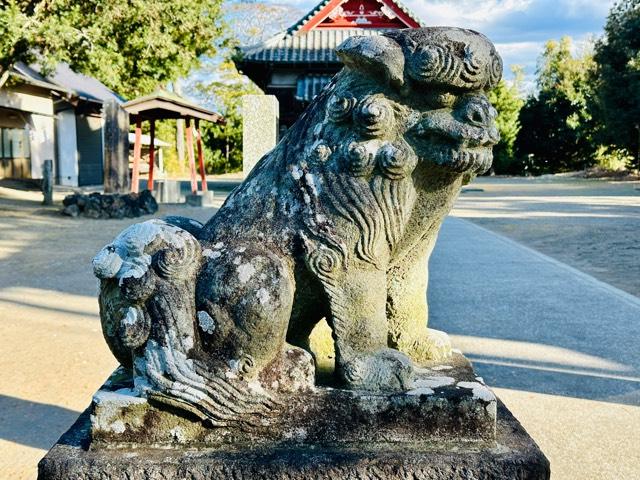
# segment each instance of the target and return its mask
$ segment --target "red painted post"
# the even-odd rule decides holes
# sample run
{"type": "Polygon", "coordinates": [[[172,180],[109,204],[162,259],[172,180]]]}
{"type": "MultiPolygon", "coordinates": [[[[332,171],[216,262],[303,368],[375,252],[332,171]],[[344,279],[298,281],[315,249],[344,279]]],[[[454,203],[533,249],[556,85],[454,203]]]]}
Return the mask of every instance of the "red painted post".
{"type": "Polygon", "coordinates": [[[155,120],[151,118],[150,123],[150,133],[149,170],[148,184],[147,185],[148,190],[153,191],[154,182],[153,177],[154,173],[155,151],[155,120]]]}
{"type": "Polygon", "coordinates": [[[187,148],[189,160],[190,173],[191,181],[191,190],[193,194],[197,194],[197,188],[196,171],[194,155],[193,134],[191,124],[191,119],[187,118],[185,123],[186,131],[187,148]]]}
{"type": "Polygon", "coordinates": [[[131,184],[131,189],[133,193],[139,193],[139,167],[141,152],[141,125],[142,121],[140,117],[136,117],[136,121],[134,151],[133,167],[131,184]]]}
{"type": "Polygon", "coordinates": [[[203,154],[202,141],[201,133],[199,125],[199,119],[194,119],[197,136],[197,142],[198,159],[201,177],[201,182],[202,186],[201,188],[202,192],[206,192],[208,190],[205,171],[204,164],[203,154]]]}

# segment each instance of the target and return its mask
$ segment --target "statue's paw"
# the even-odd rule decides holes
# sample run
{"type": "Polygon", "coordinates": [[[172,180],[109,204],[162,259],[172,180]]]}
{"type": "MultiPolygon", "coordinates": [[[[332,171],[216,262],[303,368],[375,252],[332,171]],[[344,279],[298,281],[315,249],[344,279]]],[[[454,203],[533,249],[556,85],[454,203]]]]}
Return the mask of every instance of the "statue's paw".
{"type": "Polygon", "coordinates": [[[341,369],[342,377],[350,388],[374,391],[404,391],[409,389],[413,379],[413,365],[410,358],[401,352],[391,349],[383,349],[371,355],[357,357],[344,365],[341,369]]]}
{"type": "Polygon", "coordinates": [[[421,334],[415,336],[404,342],[398,342],[398,349],[405,353],[417,364],[428,362],[445,360],[451,356],[452,350],[451,342],[449,336],[444,332],[432,329],[428,329],[421,334]]]}

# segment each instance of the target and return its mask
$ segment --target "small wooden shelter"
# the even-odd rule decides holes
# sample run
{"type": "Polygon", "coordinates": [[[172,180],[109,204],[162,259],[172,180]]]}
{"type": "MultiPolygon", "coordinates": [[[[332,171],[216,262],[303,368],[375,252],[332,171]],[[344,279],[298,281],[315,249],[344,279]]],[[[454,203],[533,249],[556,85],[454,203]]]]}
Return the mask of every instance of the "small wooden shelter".
{"type": "Polygon", "coordinates": [[[149,167],[148,189],[153,191],[155,120],[172,119],[185,119],[186,143],[189,161],[192,193],[197,193],[197,184],[193,137],[191,122],[194,122],[197,137],[196,141],[198,154],[198,159],[201,176],[202,192],[207,191],[206,177],[205,173],[200,125],[201,120],[217,123],[224,123],[223,117],[219,114],[192,103],[173,93],[163,90],[158,90],[152,94],[129,101],[122,105],[123,109],[129,114],[131,123],[136,123],[135,133],[134,156],[132,178],[132,191],[137,193],[139,188],[139,165],[141,156],[142,136],[141,125],[143,121],[150,121],[150,144],[149,167]]]}

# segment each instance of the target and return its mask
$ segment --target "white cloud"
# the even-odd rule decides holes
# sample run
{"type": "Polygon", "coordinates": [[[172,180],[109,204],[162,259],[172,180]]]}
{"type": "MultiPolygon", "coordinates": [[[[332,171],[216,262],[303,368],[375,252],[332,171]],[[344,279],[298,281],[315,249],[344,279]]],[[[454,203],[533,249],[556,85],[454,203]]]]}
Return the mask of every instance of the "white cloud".
{"type": "Polygon", "coordinates": [[[410,8],[429,25],[437,25],[458,26],[480,30],[487,24],[496,22],[514,12],[522,12],[528,9],[534,0],[490,0],[486,1],[468,0],[460,0],[456,1],[450,0],[431,1],[419,0],[405,0],[406,5],[410,8]]]}

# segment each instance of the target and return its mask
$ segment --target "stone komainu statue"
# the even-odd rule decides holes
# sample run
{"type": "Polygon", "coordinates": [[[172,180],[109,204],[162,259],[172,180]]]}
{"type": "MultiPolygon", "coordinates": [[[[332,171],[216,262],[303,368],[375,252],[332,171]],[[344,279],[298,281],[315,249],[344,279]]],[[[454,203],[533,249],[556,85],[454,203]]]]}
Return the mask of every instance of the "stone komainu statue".
{"type": "Polygon", "coordinates": [[[336,374],[346,388],[380,391],[404,390],[411,384],[413,365],[450,354],[446,335],[427,329],[427,262],[443,219],[450,209],[466,176],[486,171],[492,162],[491,147],[500,139],[494,123],[496,112],[484,94],[501,79],[502,63],[492,44],[477,32],[452,28],[426,28],[348,39],[336,50],[345,67],[313,102],[274,150],[265,156],[206,225],[183,218],[154,220],[128,228],[96,257],[93,267],[101,280],[100,301],[104,333],[113,352],[124,366],[132,369],[137,389],[147,396],[190,411],[218,425],[260,417],[276,408],[284,393],[313,387],[313,360],[309,353],[309,336],[316,323],[325,317],[333,332],[336,355],[336,374]]]}

